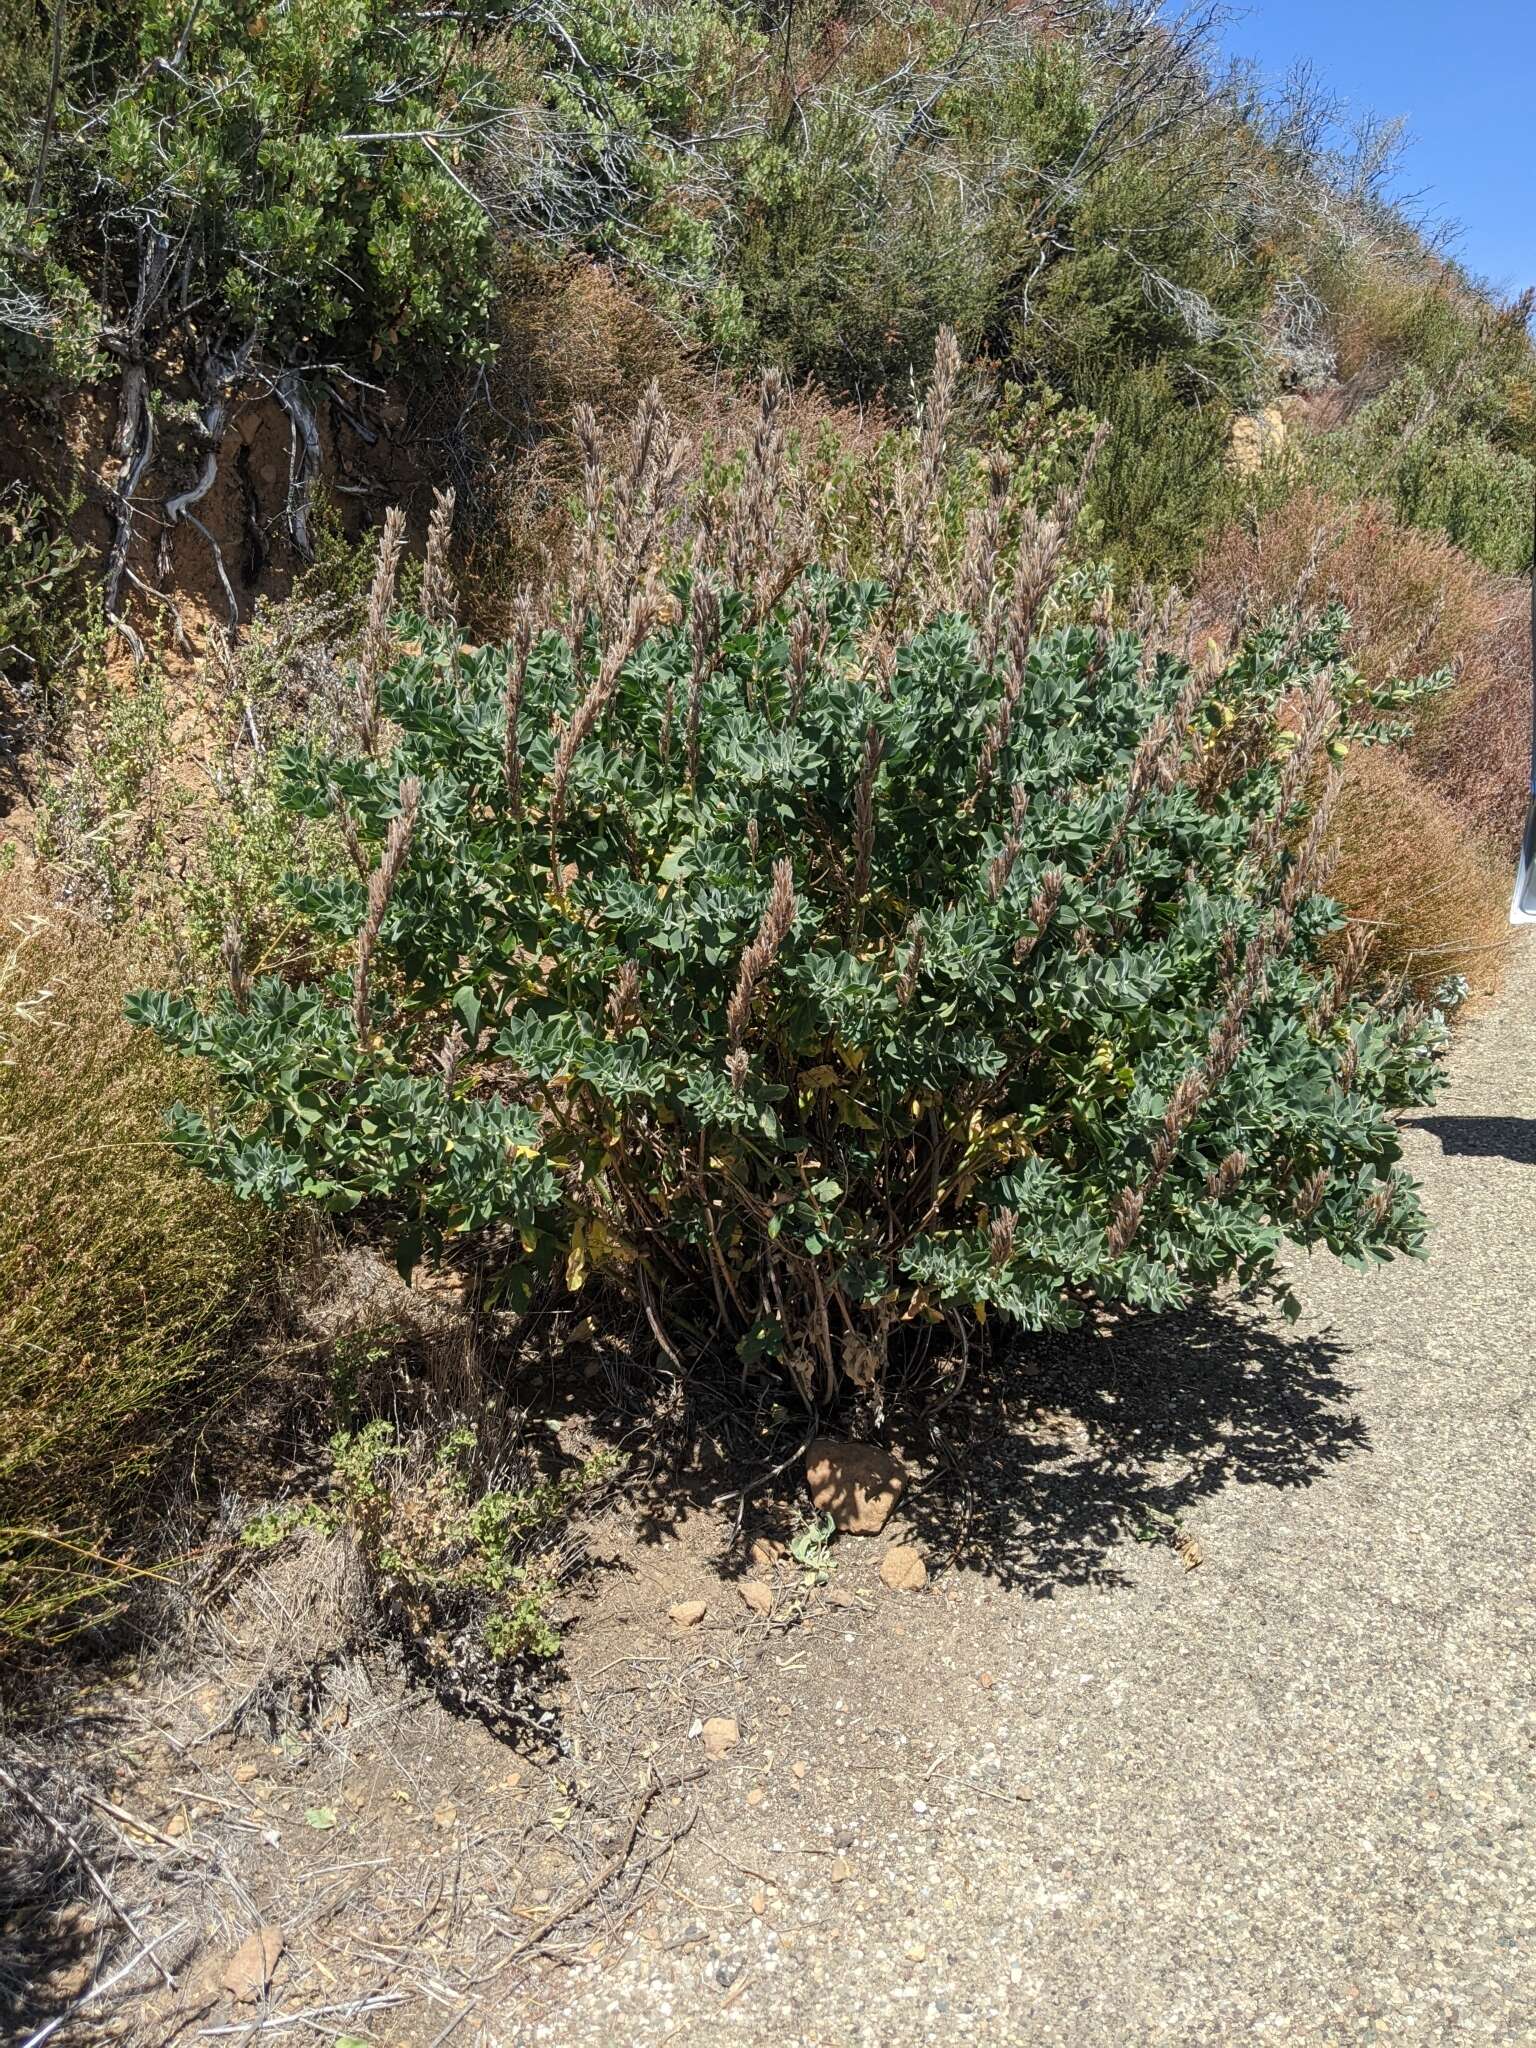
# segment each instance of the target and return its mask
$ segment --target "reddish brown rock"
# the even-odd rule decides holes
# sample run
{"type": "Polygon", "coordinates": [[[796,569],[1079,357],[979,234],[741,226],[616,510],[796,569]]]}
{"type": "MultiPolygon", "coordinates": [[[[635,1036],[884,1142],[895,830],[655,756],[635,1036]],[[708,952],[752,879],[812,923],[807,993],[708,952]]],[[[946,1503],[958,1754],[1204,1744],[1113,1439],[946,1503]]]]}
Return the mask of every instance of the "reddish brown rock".
{"type": "Polygon", "coordinates": [[[919,1552],[911,1546],[897,1545],[887,1552],[880,1565],[880,1576],[883,1583],[893,1591],[920,1591],[927,1583],[926,1566],[919,1552]]]}
{"type": "Polygon", "coordinates": [[[906,1483],[905,1470],[893,1455],[877,1445],[823,1438],[812,1442],[806,1456],[806,1483],[817,1511],[831,1513],[838,1530],[844,1534],[878,1535],[900,1499],[906,1483]]]}

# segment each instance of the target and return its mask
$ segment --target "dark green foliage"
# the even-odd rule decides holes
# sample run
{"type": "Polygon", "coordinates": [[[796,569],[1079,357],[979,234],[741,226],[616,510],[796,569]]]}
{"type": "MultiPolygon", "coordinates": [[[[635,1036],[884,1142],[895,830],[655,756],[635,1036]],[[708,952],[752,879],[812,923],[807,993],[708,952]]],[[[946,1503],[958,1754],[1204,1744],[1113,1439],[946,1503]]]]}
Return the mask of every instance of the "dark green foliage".
{"type": "Polygon", "coordinates": [[[72,665],[89,624],[82,616],[80,585],[84,550],[69,537],[60,518],[37,493],[15,483],[0,492],[0,750],[16,743],[48,703],[49,695],[72,665]]]}
{"type": "Polygon", "coordinates": [[[1314,886],[1322,826],[1308,815],[1325,749],[1378,736],[1402,686],[1371,696],[1341,657],[1337,616],[1299,640],[1278,626],[1200,674],[1050,600],[1060,530],[1028,514],[1011,574],[983,577],[969,615],[951,594],[916,607],[887,583],[812,570],[786,585],[782,493],[761,470],[662,590],[640,569],[670,472],[666,424],[650,419],[604,529],[588,528],[578,604],[509,646],[475,649],[419,619],[361,728],[395,737],[362,753],[313,746],[290,756],[283,801],[309,818],[340,814],[368,873],[296,878],[291,896],[334,965],[297,984],[270,977],[208,1008],[165,994],[136,999],[133,1014],[223,1077],[228,1121],[177,1115],[181,1149],[244,1196],[303,1199],[387,1221],[405,1260],[467,1240],[515,1298],[542,1274],[624,1267],[666,1316],[712,1315],[749,1358],[777,1354],[805,1392],[874,1378],[904,1323],[990,1308],[1030,1329],[1071,1323],[1090,1297],[1162,1309],[1222,1280],[1266,1281],[1286,1236],[1363,1261],[1417,1248],[1423,1227],[1388,1111],[1432,1096],[1437,1024],[1376,1006],[1323,964],[1341,917],[1314,886]]]}
{"type": "Polygon", "coordinates": [[[1111,431],[1095,474],[1089,503],[1121,572],[1162,581],[1176,579],[1188,570],[1203,533],[1219,525],[1238,508],[1239,494],[1229,468],[1231,417],[1222,403],[1193,404],[1181,399],[1164,369],[1137,369],[1108,387],[1102,401],[1111,431]]]}
{"type": "Polygon", "coordinates": [[[410,18],[376,0],[213,0],[193,8],[143,0],[138,5],[69,10],[64,81],[45,159],[46,83],[35,59],[15,89],[33,102],[0,144],[14,186],[37,179],[37,205],[0,214],[0,255],[15,277],[7,307],[40,306],[13,334],[13,348],[31,347],[35,370],[54,373],[97,345],[97,325],[113,330],[114,352],[133,360],[174,334],[197,356],[251,342],[280,364],[316,362],[339,348],[348,361],[394,363],[421,351],[474,349],[487,307],[489,227],[457,167],[472,165],[496,100],[455,25],[410,18]]]}
{"type": "Polygon", "coordinates": [[[1510,442],[1514,432],[1487,380],[1452,385],[1448,394],[1438,391],[1424,370],[1410,369],[1345,428],[1313,442],[1309,467],[1326,486],[1353,493],[1368,492],[1385,500],[1405,524],[1444,533],[1456,545],[1497,572],[1522,573],[1531,567],[1533,494],[1536,490],[1536,462],[1510,442]]]}

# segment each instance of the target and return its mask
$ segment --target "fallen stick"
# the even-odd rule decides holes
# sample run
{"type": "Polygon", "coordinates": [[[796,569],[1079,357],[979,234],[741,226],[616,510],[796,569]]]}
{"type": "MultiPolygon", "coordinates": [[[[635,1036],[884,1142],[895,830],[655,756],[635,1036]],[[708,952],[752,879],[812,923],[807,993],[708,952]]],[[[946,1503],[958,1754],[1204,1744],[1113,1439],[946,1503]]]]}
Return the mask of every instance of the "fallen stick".
{"type": "Polygon", "coordinates": [[[331,2015],[345,2015],[350,2018],[406,2002],[406,1993],[389,1993],[362,2000],[307,2009],[302,2012],[198,2030],[201,2038],[237,2035],[249,2035],[256,2032],[277,2030],[331,2015]]]}
{"type": "Polygon", "coordinates": [[[176,1990],[175,1979],[151,1953],[157,1943],[148,1942],[128,1912],[118,1901],[91,1859],[74,1835],[4,1768],[0,1766],[0,1782],[38,1817],[65,1845],[84,1870],[114,1916],[146,1955],[151,1955],[167,1989],[176,1990]]]}
{"type": "Polygon", "coordinates": [[[106,1978],[98,1981],[71,2005],[32,2034],[21,2044],[21,2048],[38,2048],[86,2006],[111,1989],[134,1970],[154,1950],[185,1931],[189,1924],[184,1919],[158,1936],[106,1978]]]}
{"type": "Polygon", "coordinates": [[[654,1799],[664,1791],[672,1791],[705,1775],[702,1767],[670,1780],[654,1779],[635,1803],[624,1839],[615,1855],[605,1864],[594,1879],[570,1902],[556,1907],[513,1951],[499,1967],[506,1967],[540,1947],[557,1926],[585,1909],[623,1869],[632,1850],[641,1825],[654,1799]]]}

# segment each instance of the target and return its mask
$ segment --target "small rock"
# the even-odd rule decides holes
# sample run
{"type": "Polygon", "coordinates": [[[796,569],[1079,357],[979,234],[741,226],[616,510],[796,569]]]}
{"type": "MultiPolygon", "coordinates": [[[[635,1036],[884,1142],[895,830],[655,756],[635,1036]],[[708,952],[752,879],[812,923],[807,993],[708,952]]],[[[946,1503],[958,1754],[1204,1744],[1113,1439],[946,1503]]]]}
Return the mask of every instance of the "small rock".
{"type": "Polygon", "coordinates": [[[798,1779],[803,1780],[807,1774],[807,1764],[803,1761],[796,1761],[792,1766],[793,1775],[798,1779]]]}
{"type": "Polygon", "coordinates": [[[703,1618],[707,1611],[707,1601],[700,1599],[681,1601],[671,1606],[668,1611],[669,1619],[680,1628],[690,1628],[696,1626],[703,1618]]]}
{"type": "Polygon", "coordinates": [[[978,1683],[984,1689],[991,1689],[996,1681],[990,1672],[984,1671],[978,1674],[978,1683]]]}
{"type": "Polygon", "coordinates": [[[747,1804],[752,1807],[760,1806],[766,1798],[766,1792],[762,1786],[754,1786],[747,1795],[747,1804]]]}
{"type": "Polygon", "coordinates": [[[758,1571],[771,1572],[783,1556],[784,1545],[774,1539],[759,1537],[753,1541],[749,1553],[750,1562],[758,1571]]]}
{"type": "Polygon", "coordinates": [[[835,1885],[845,1882],[853,1875],[852,1866],[844,1859],[839,1857],[832,1863],[829,1873],[829,1882],[835,1885]]]}
{"type": "Polygon", "coordinates": [[[259,1776],[259,1767],[255,1764],[248,1761],[236,1765],[233,1769],[231,1775],[235,1784],[243,1786],[251,1783],[259,1776]]]}
{"type": "Polygon", "coordinates": [[[767,1585],[757,1582],[748,1582],[739,1586],[737,1590],[744,1605],[753,1613],[765,1617],[771,1614],[773,1606],[773,1593],[767,1585]]]}
{"type": "Polygon", "coordinates": [[[723,1758],[739,1741],[739,1727],[734,1717],[722,1717],[716,1716],[704,1721],[701,1732],[706,1755],[715,1759],[723,1758]]]}
{"type": "Polygon", "coordinates": [[[927,1583],[926,1566],[919,1552],[913,1546],[897,1545],[887,1552],[880,1565],[880,1579],[889,1589],[897,1591],[914,1591],[922,1589],[927,1583]]]}
{"type": "Polygon", "coordinates": [[[905,1945],[904,1953],[909,1960],[915,1963],[919,1963],[925,1960],[927,1955],[926,1945],[919,1941],[912,1941],[905,1945]]]}
{"type": "Polygon", "coordinates": [[[866,1535],[879,1534],[897,1504],[907,1482],[904,1468],[893,1455],[876,1445],[819,1438],[810,1445],[806,1458],[806,1483],[816,1510],[831,1513],[839,1532],[866,1535]]]}
{"type": "Polygon", "coordinates": [[[756,1916],[761,1917],[766,1913],[768,1904],[767,1895],[761,1891],[752,1894],[749,1902],[752,1913],[756,1916]]]}
{"type": "Polygon", "coordinates": [[[252,2003],[264,1994],[284,1946],[283,1929],[275,1924],[268,1924],[246,1938],[235,1951],[221,1979],[221,1987],[235,2002],[252,2003]]]}

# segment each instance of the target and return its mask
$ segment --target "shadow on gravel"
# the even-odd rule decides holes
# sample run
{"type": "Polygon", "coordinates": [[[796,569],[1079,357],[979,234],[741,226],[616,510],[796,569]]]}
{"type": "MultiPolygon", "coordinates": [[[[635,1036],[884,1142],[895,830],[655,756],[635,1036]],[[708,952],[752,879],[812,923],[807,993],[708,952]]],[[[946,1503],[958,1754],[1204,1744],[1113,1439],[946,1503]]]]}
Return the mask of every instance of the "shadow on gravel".
{"type": "Polygon", "coordinates": [[[1424,1131],[1437,1138],[1445,1156],[1502,1158],[1521,1165],[1536,1165],[1536,1119],[1507,1117],[1442,1115],[1417,1118],[1406,1123],[1404,1128],[1424,1131]]]}
{"type": "MultiPolygon", "coordinates": [[[[976,1362],[957,1399],[933,1414],[931,1376],[892,1386],[886,1417],[855,1411],[818,1419],[808,1433],[883,1442],[900,1452],[911,1476],[900,1519],[936,1570],[956,1561],[1041,1598],[1060,1586],[1126,1584],[1125,1550],[1132,1540],[1180,1548],[1183,1518],[1229,1483],[1284,1489],[1305,1487],[1369,1444],[1365,1424],[1352,1407],[1347,1348],[1325,1337],[1293,1335],[1258,1310],[1226,1303],[1201,1305],[1179,1315],[1135,1317],[1104,1330],[1002,1342],[988,1362],[976,1362]]],[[[671,1544],[690,1517],[703,1517],[714,1570],[730,1580],[751,1572],[749,1546],[754,1536],[787,1537],[807,1514],[802,1472],[809,1418],[770,1377],[749,1381],[730,1372],[673,1383],[672,1401],[658,1400],[654,1380],[639,1376],[607,1387],[614,1406],[588,1405],[585,1425],[627,1456],[625,1491],[632,1538],[641,1548],[671,1544]]]]}
{"type": "Polygon", "coordinates": [[[906,1517],[935,1562],[953,1558],[1043,1598],[1059,1586],[1126,1583],[1115,1557],[1128,1538],[1180,1547],[1180,1519],[1228,1483],[1303,1488],[1367,1445],[1367,1434],[1339,1372],[1348,1352],[1327,1339],[1291,1337],[1249,1311],[1209,1306],[1176,1316],[1138,1320],[1108,1334],[1037,1340],[950,1411],[944,1462],[905,1504],[906,1517]]]}

